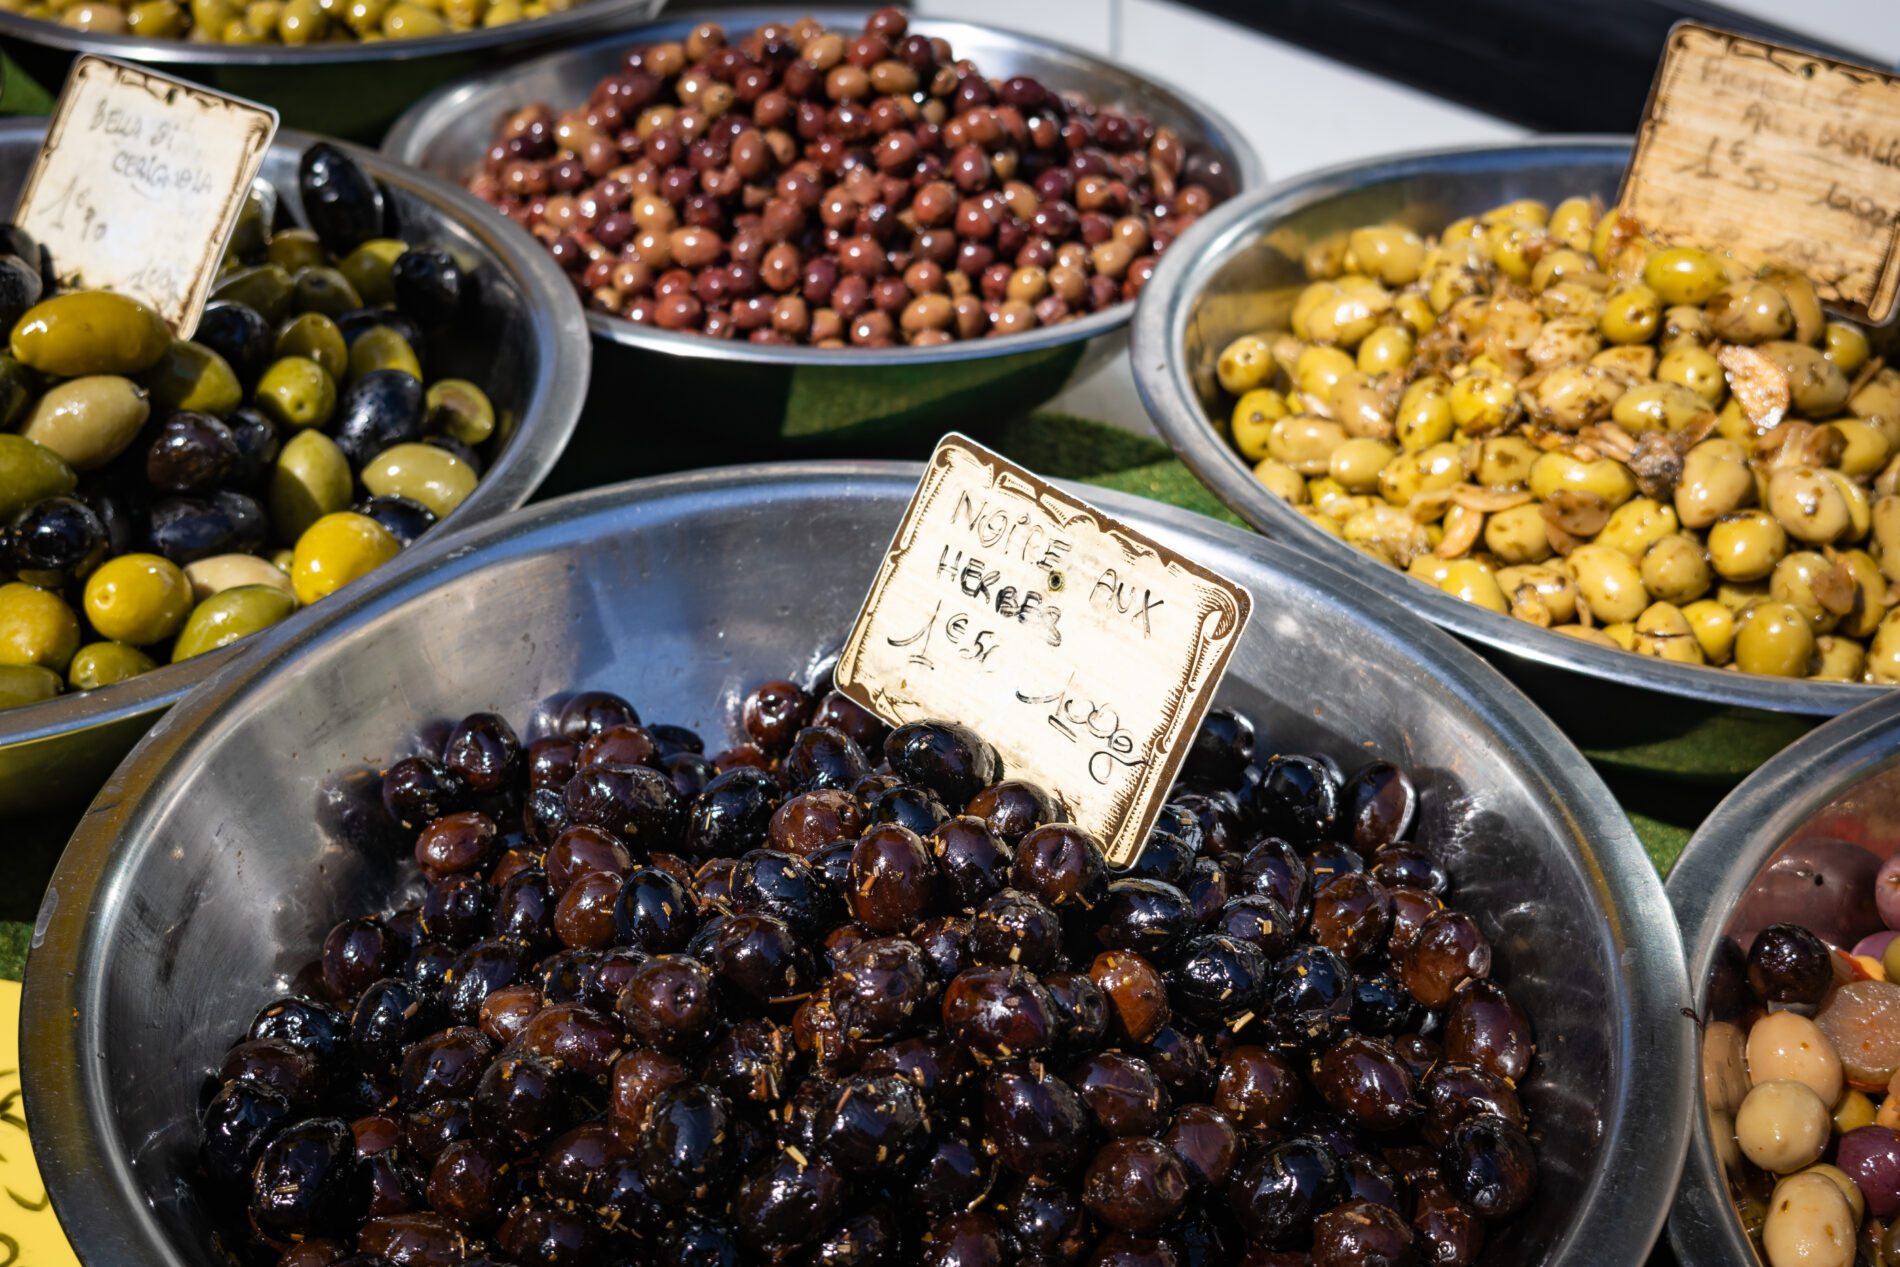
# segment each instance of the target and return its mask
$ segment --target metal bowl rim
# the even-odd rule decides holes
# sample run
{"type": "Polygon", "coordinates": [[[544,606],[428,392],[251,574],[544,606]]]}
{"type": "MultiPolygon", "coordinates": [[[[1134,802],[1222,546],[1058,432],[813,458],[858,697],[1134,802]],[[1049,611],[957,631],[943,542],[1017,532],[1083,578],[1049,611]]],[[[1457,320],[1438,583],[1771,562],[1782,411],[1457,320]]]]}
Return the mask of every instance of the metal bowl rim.
{"type": "MultiPolygon", "coordinates": [[[[818,348],[805,345],[760,344],[657,329],[591,310],[586,313],[589,329],[600,339],[650,352],[705,361],[817,367],[909,366],[953,363],[1044,351],[1112,332],[1132,320],[1137,301],[1126,300],[1100,313],[1014,335],[965,340],[924,348],[818,348]]],[[[390,128],[380,149],[393,160],[421,169],[421,154],[445,126],[468,112],[503,80],[528,75],[552,65],[577,61],[602,50],[624,48],[673,27],[689,28],[703,21],[737,24],[783,20],[790,10],[749,6],[691,11],[689,16],[661,19],[527,58],[499,71],[480,72],[439,87],[405,111],[390,128]]],[[[1260,184],[1265,172],[1251,145],[1232,123],[1192,95],[1066,44],[988,24],[913,16],[914,29],[944,35],[955,47],[959,31],[1006,38],[1041,55],[1062,58],[1172,101],[1195,120],[1206,136],[1235,156],[1237,199],[1260,184]]],[[[871,10],[827,6],[809,13],[828,25],[855,17],[860,20],[871,10]]]]}
{"type": "Polygon", "coordinates": [[[1194,302],[1216,272],[1278,221],[1322,199],[1407,176],[1464,167],[1476,170],[1512,165],[1512,160],[1575,156],[1611,157],[1627,153],[1631,143],[1625,136],[1580,135],[1418,151],[1333,167],[1237,196],[1194,224],[1164,253],[1138,301],[1131,333],[1131,355],[1138,394],[1158,430],[1179,457],[1221,500],[1252,525],[1379,588],[1431,623],[1522,660],[1670,695],[1772,712],[1820,716],[1842,713],[1891,689],[1871,684],[1783,679],[1668,661],[1583,642],[1465,602],[1381,562],[1310,524],[1298,511],[1259,485],[1247,463],[1219,435],[1200,404],[1181,353],[1194,302]]]}
{"type": "Polygon", "coordinates": [[[300,45],[242,45],[85,32],[11,13],[0,12],[0,35],[43,47],[136,61],[166,72],[172,67],[266,66],[283,68],[411,61],[494,49],[525,48],[631,19],[636,20],[655,14],[666,0],[590,0],[568,11],[491,28],[404,40],[390,39],[300,45]]]}
{"type": "MultiPolygon", "coordinates": [[[[499,232],[486,206],[452,183],[397,163],[367,148],[331,141],[344,146],[382,182],[422,197],[444,218],[466,229],[494,255],[522,293],[523,307],[544,362],[535,379],[542,407],[523,414],[518,430],[463,503],[442,521],[445,536],[523,505],[554,466],[578,425],[593,353],[578,300],[552,259],[512,232],[499,232]]],[[[126,682],[0,711],[0,750],[117,723],[173,705],[227,661],[247,653],[251,639],[179,663],[166,665],[126,682]]],[[[44,132],[43,118],[0,119],[0,141],[19,134],[44,132]]],[[[272,145],[300,150],[327,138],[294,129],[280,129],[272,145]]],[[[303,607],[283,623],[307,624],[303,607]]],[[[405,563],[400,556],[386,567],[401,569],[405,563]]]]}
{"type": "MultiPolygon", "coordinates": [[[[121,765],[81,823],[60,862],[35,926],[22,1006],[22,1081],[28,1111],[39,1125],[35,1153],[56,1207],[75,1213],[68,1230],[93,1265],[133,1258],[176,1266],[178,1260],[156,1227],[116,1142],[99,1147],[110,1127],[91,1049],[104,1040],[92,1003],[102,988],[113,914],[123,901],[131,854],[116,842],[139,838],[164,800],[164,771],[180,769],[217,736],[218,719],[279,668],[320,650],[329,631],[374,617],[537,536],[577,520],[642,506],[655,516],[710,496],[753,507],[782,495],[849,496],[847,485],[906,495],[923,469],[917,462],[810,462],[744,465],[651,478],[554,499],[422,546],[412,566],[378,578],[326,606],[322,620],[260,633],[255,654],[232,662],[149,733],[121,765]]],[[[1202,537],[1348,601],[1355,617],[1389,630],[1422,658],[1457,705],[1479,718],[1542,786],[1583,843],[1581,862],[1605,908],[1622,975],[1616,983],[1628,1005],[1609,1037],[1620,1099],[1605,1108],[1604,1166],[1584,1181],[1584,1206],[1616,1211],[1589,1244],[1558,1245],[1549,1261],[1569,1267],[1604,1261],[1641,1261],[1660,1234],[1683,1163],[1686,1132],[1656,1125],[1681,1122],[1693,1103],[1689,1038],[1678,1011],[1687,995],[1680,940],[1661,884],[1620,808],[1579,751],[1499,673],[1440,630],[1418,629],[1402,608],[1341,572],[1278,543],[1170,506],[1111,490],[1067,484],[1080,495],[1133,523],[1202,537]]]]}
{"type": "MultiPolygon", "coordinates": [[[[1689,839],[1671,871],[1665,889],[1682,930],[1693,1007],[1700,1016],[1706,1008],[1710,968],[1736,906],[1775,850],[1811,817],[1879,766],[1890,764],[1900,740],[1900,695],[1872,701],[1822,724],[1764,763],[1724,799],[1689,839]]],[[[1670,1241],[1684,1267],[1710,1267],[1758,1260],[1733,1206],[1705,1111],[1692,1116],[1688,1159],[1669,1229],[1670,1241]]],[[[1693,1094],[1698,1109],[1705,1105],[1699,1077],[1693,1094]]]]}

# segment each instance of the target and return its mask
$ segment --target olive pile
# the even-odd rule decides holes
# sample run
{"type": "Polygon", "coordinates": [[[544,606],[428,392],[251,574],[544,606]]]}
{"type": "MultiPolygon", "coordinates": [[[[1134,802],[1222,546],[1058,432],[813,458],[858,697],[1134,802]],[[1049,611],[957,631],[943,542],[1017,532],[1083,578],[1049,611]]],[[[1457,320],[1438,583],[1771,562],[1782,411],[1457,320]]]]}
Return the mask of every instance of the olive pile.
{"type": "Polygon", "coordinates": [[[1872,926],[1847,952],[1796,923],[1778,923],[1760,930],[1731,964],[1730,994],[1740,994],[1743,1006],[1736,1021],[1711,1021],[1704,1029],[1703,1087],[1714,1138],[1742,1219],[1772,1267],[1895,1267],[1900,1264],[1900,931],[1900,854],[1895,854],[1876,873],[1872,903],[1857,885],[1844,886],[1845,937],[1872,926]]]}
{"type": "Polygon", "coordinates": [[[0,317],[12,334],[0,362],[0,709],[113,683],[215,649],[277,621],[391,558],[469,495],[484,466],[476,450],[497,431],[493,407],[478,385],[448,377],[428,384],[419,354],[427,339],[453,330],[473,301],[471,279],[446,251],[384,236],[383,192],[353,160],[332,145],[316,144],[303,155],[298,181],[311,226],[272,228],[272,200],[253,194],[193,338],[176,339],[153,308],[109,290],[58,292],[51,261],[17,227],[0,230],[0,317]]]}
{"type": "Polygon", "coordinates": [[[1241,336],[1219,354],[1218,379],[1234,398],[1228,434],[1264,484],[1324,529],[1425,582],[1470,602],[1587,640],[1679,662],[1822,680],[1900,683],[1900,622],[1889,618],[1900,561],[1900,373],[1874,358],[1859,328],[1826,318],[1810,281],[1789,269],[1750,270],[1708,251],[1656,244],[1630,219],[1578,197],[1554,207],[1521,201],[1451,223],[1435,241],[1393,224],[1334,234],[1305,249],[1308,284],[1292,306],[1291,333],[1241,336]]]}
{"type": "Polygon", "coordinates": [[[293,46],[321,43],[411,39],[454,34],[506,25],[569,10],[585,0],[0,0],[0,10],[86,32],[249,45],[274,44],[293,46]]]}
{"type": "Polygon", "coordinates": [[[1472,1263],[1489,1220],[1509,1216],[1534,1195],[1536,1163],[1516,1088],[1535,1060],[1530,1022],[1489,973],[1492,951],[1474,918],[1445,905],[1451,877],[1410,835],[1416,795],[1404,772],[1376,760],[1345,779],[1325,759],[1257,752],[1251,723],[1224,709],[1209,714],[1141,859],[1122,873],[1031,784],[1004,778],[980,738],[956,723],[913,723],[893,730],[844,696],[772,681],[743,699],[744,742],[709,759],[696,733],[642,722],[623,698],[595,690],[549,702],[524,744],[501,716],[476,713],[449,729],[441,750],[400,760],[382,774],[382,805],[422,872],[421,903],[337,923],[287,996],[266,1005],[208,1083],[201,1138],[205,1193],[242,1260],[288,1266],[505,1262],[525,1267],[779,1263],[816,1267],[1302,1264],[1318,1267],[1472,1263]]]}
{"type": "Polygon", "coordinates": [[[468,187],[534,233],[563,265],[589,306],[639,323],[722,338],[831,347],[924,346],[1063,323],[1135,298],[1168,243],[1233,189],[1223,165],[1166,127],[1059,95],[1028,76],[990,81],[943,40],[909,32],[904,14],[889,7],[872,13],[859,35],[827,31],[814,19],[764,25],[733,44],[717,24],[700,25],[685,41],[635,47],[581,106],[560,114],[535,104],[509,118],[468,187]]]}

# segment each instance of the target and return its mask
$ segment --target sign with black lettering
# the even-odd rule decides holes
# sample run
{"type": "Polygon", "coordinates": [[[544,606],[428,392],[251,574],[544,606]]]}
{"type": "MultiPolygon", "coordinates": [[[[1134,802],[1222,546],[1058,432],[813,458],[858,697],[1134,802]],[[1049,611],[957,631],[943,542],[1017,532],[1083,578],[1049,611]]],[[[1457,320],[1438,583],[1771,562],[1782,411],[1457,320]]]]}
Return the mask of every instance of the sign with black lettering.
{"type": "Polygon", "coordinates": [[[88,54],[77,58],[48,127],[46,139],[25,185],[13,219],[50,250],[63,285],[116,290],[149,302],[179,334],[194,330],[245,201],[278,125],[275,110],[144,69],[88,54]]]}
{"type": "Polygon", "coordinates": [[[998,750],[1007,776],[1038,784],[1081,826],[1099,838],[1111,863],[1123,866],[1137,858],[1251,613],[1249,592],[960,435],[950,435],[934,451],[835,669],[837,688],[894,724],[933,719],[955,720],[977,731],[998,750]]]}
{"type": "Polygon", "coordinates": [[[1900,78],[1685,21],[1671,30],[1617,206],[1657,241],[1729,253],[1751,265],[1774,263],[1799,269],[1811,279],[1824,305],[1880,324],[1892,317],[1900,281],[1900,78]]]}

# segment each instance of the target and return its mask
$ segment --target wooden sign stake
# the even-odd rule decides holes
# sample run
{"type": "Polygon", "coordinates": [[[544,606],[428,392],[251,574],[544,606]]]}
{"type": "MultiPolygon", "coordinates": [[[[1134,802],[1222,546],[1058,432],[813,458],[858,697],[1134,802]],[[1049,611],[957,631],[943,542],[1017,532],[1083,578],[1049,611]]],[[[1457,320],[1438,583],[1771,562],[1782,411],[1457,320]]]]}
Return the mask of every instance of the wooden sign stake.
{"type": "Polygon", "coordinates": [[[978,731],[1000,754],[1007,777],[1026,779],[1047,791],[1074,822],[1096,835],[1112,865],[1125,866],[1138,857],[1252,611],[1248,592],[959,434],[941,440],[881,566],[835,671],[836,687],[893,724],[935,719],[957,721],[978,731]]]}

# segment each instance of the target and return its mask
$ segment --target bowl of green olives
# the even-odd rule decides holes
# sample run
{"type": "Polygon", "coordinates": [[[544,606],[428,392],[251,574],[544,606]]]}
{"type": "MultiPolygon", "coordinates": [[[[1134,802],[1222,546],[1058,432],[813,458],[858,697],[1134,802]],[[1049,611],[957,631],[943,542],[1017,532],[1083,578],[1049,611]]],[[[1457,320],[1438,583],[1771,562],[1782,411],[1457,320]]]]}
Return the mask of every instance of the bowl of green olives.
{"type": "MultiPolygon", "coordinates": [[[[525,502],[559,455],[577,418],[590,358],[578,306],[556,271],[453,190],[363,152],[296,133],[281,133],[265,162],[205,311],[190,339],[176,338],[149,307],[120,293],[59,288],[57,267],[16,229],[6,235],[10,343],[0,362],[0,815],[81,804],[155,717],[231,658],[228,645],[288,617],[392,558],[417,538],[488,518],[525,502]]],[[[18,190],[44,124],[12,120],[0,126],[0,184],[18,190]]]]}
{"type": "Polygon", "coordinates": [[[302,0],[10,0],[0,10],[0,35],[23,70],[51,89],[64,81],[73,58],[83,52],[133,61],[277,108],[285,126],[372,143],[420,93],[493,64],[498,59],[600,29],[651,18],[665,0],[358,0],[348,5],[302,0]]]}
{"type": "Polygon", "coordinates": [[[81,1260],[211,1264],[226,1252],[363,1254],[420,1244],[513,1261],[747,1262],[812,1252],[845,1216],[871,1216],[881,1262],[941,1262],[965,1237],[999,1263],[998,1224],[1036,1231],[1003,1209],[1037,1176],[1066,1246],[1233,1263],[1249,1251],[1349,1264],[1355,1225],[1425,1261],[1560,1266],[1641,1262],[1660,1233],[1678,1177],[1693,1086],[1679,940],[1659,881],[1606,788],[1572,745],[1478,657],[1366,586],[1260,536],[1126,494],[1090,491],[1091,502],[1249,588],[1256,605],[1175,799],[1182,820],[1118,875],[1025,784],[989,789],[980,715],[902,729],[975,738],[922,773],[825,680],[921,472],[917,464],[808,462],[685,473],[575,494],[419,547],[415,561],[261,636],[258,650],[161,721],[103,791],[60,860],[26,972],[21,1070],[41,1171],[81,1260]],[[1267,952],[1223,938],[1176,957],[1226,895],[1272,926],[1358,930],[1351,954],[1274,942],[1290,1030],[1227,1014],[1226,972],[1267,952]],[[871,928],[896,958],[889,1014],[833,1030],[810,983],[871,928]],[[433,1203],[369,1208],[349,1138],[356,1120],[365,1168],[395,1179],[419,1166],[433,1203]],[[1389,946],[1438,946],[1446,973],[1417,960],[1399,994],[1432,988],[1433,1022],[1390,994],[1389,946]],[[1499,1067],[1428,1075],[1470,1030],[1514,1035],[1499,1067]],[[1441,1179],[1466,1152],[1425,1132],[1466,1123],[1518,1146],[1508,1162],[1474,1136],[1474,1169],[1441,1179]],[[620,1179],[570,1183],[624,1154],[554,1160],[606,1132],[637,1151],[620,1179]],[[584,994],[596,971],[678,976],[678,992],[584,994]],[[800,1135],[812,1106],[851,1103],[862,1061],[864,1122],[800,1135]],[[1059,1040],[1089,1050],[1119,1024],[1122,1052],[1059,1050],[1042,990],[1079,998],[1059,1040]],[[875,1076],[956,1035],[915,1084],[875,1076]],[[1333,1077],[1274,1044],[1340,1049],[1333,1077]],[[1155,1167],[1159,1200],[1105,1182],[1155,1167]],[[1403,1031],[1418,1076],[1373,1035],[1403,1031]],[[1466,1026],[1465,995],[1509,1024],[1466,1026]],[[957,1000],[1021,1025],[999,1036],[957,1000]],[[470,1137],[484,1121],[504,1130],[493,1156],[470,1137]],[[669,996],[683,1011],[671,1028],[647,1005],[669,996]],[[862,1149],[860,1125],[891,1133],[862,1149]]]}
{"type": "Polygon", "coordinates": [[[385,138],[384,153],[467,187],[531,233],[564,267],[583,299],[595,341],[595,378],[574,455],[550,486],[564,490],[656,471],[789,456],[922,456],[946,428],[1022,414],[1122,348],[1133,299],[1176,234],[1210,208],[1261,179],[1259,163],[1234,127],[1194,99],[1083,52],[1001,29],[882,10],[803,10],[708,9],[595,39],[446,87],[415,104],[385,138]],[[648,428],[631,444],[624,420],[629,398],[653,414],[713,417],[706,428],[648,428]]]}
{"type": "Polygon", "coordinates": [[[1684,1267],[1758,1260],[1770,1267],[1892,1262],[1900,1248],[1900,1034],[1900,755],[1900,699],[1888,694],[1820,726],[1760,768],[1727,797],[1689,840],[1669,877],[1667,891],[1682,927],[1698,1024],[1699,1111],[1691,1124],[1689,1159],[1668,1234],[1684,1267]]]}
{"type": "Polygon", "coordinates": [[[1900,624],[1886,572],[1900,562],[1885,546],[1899,522],[1900,375],[1883,368],[1881,335],[1824,313],[1808,280],[1788,269],[1749,270],[1715,253],[1660,246],[1611,210],[1629,149],[1625,139],[1580,137],[1395,157],[1318,173],[1218,208],[1157,269],[1134,323],[1138,390],[1161,432],[1189,466],[1251,524],[1388,590],[1417,613],[1475,643],[1599,761],[1733,782],[1812,725],[1900,682],[1900,624]]]}

